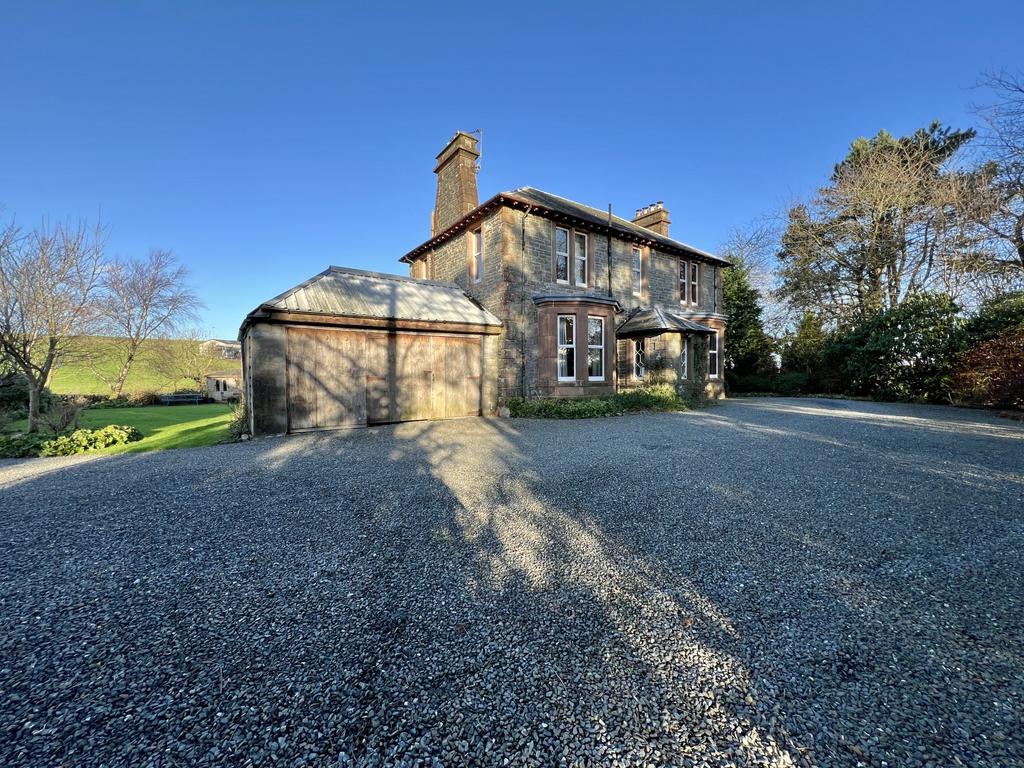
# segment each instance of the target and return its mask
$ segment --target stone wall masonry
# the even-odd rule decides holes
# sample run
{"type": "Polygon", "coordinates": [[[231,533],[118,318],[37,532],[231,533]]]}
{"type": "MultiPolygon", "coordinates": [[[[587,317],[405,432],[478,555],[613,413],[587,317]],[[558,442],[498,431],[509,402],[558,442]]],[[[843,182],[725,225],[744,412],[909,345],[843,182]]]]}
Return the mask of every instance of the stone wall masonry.
{"type": "MultiPolygon", "coordinates": [[[[487,356],[495,371],[493,401],[497,404],[511,397],[538,397],[548,393],[540,374],[538,312],[532,298],[538,294],[558,294],[607,297],[609,293],[609,237],[588,231],[589,283],[586,289],[573,284],[571,269],[569,285],[554,280],[554,221],[540,216],[502,207],[482,220],[484,251],[484,278],[477,284],[470,279],[469,233],[464,231],[433,250],[429,257],[428,278],[456,283],[504,322],[503,334],[488,341],[487,356]]],[[[610,241],[611,294],[626,312],[635,307],[657,306],[679,311],[679,257],[644,247],[644,291],[639,297],[632,294],[631,242],[612,237],[610,241]]],[[[702,263],[701,307],[683,307],[694,320],[725,329],[722,321],[707,316],[721,310],[721,268],[702,263]],[[716,306],[714,290],[717,282],[719,300],[716,306]]],[[[679,335],[667,335],[653,342],[672,363],[662,377],[676,383],[679,358],[679,335]]],[[[707,386],[712,397],[721,394],[721,379],[707,386]]],[[[637,384],[628,376],[619,384],[626,387],[637,384]]],[[[618,356],[624,354],[625,342],[616,345],[618,356]]],[[[486,393],[484,401],[490,403],[493,395],[486,393]]],[[[692,385],[678,381],[679,388],[692,385]]],[[[624,366],[612,363],[621,372],[624,366]]]]}

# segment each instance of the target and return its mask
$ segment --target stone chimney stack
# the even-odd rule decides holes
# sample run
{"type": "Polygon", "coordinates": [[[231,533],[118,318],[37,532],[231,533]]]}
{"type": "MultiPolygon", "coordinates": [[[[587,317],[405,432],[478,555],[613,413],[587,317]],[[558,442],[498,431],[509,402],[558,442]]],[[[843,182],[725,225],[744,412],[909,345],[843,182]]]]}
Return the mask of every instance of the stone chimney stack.
{"type": "Polygon", "coordinates": [[[437,157],[437,161],[434,171],[437,176],[437,189],[435,205],[432,220],[432,236],[444,231],[464,215],[478,206],[477,175],[477,161],[480,155],[477,149],[477,138],[459,130],[437,157]]]}
{"type": "Polygon", "coordinates": [[[631,222],[637,225],[651,230],[660,235],[668,237],[670,221],[669,214],[662,201],[658,201],[638,210],[631,222]]]}

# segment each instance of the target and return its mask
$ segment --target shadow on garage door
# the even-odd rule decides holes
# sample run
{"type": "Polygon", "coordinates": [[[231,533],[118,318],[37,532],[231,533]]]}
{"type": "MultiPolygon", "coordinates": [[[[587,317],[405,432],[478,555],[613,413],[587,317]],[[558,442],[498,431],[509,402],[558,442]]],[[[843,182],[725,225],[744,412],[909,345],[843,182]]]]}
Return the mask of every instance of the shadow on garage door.
{"type": "Polygon", "coordinates": [[[288,327],[286,331],[287,347],[287,394],[289,431],[354,427],[393,422],[481,415],[482,344],[480,335],[288,327]]]}

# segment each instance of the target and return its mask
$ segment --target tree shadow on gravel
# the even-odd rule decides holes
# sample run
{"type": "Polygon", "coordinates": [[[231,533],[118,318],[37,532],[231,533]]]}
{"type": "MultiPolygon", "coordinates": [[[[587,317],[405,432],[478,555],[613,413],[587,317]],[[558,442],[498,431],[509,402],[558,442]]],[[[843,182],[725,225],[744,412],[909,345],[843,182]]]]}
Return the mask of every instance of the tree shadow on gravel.
{"type": "MultiPolygon", "coordinates": [[[[871,459],[891,461],[885,439],[837,433],[816,415],[723,410],[577,422],[467,420],[416,423],[80,464],[4,486],[1,685],[4,764],[65,763],[358,764],[666,765],[911,764],[1006,764],[1021,754],[1009,707],[992,701],[1021,694],[1019,631],[1020,611],[1003,602],[1021,580],[1014,566],[1020,535],[991,489],[975,488],[972,509],[942,513],[934,494],[963,498],[956,476],[924,472],[925,456],[907,455],[903,482],[867,472],[871,459]],[[985,597],[976,587],[986,578],[999,585],[985,597]],[[974,533],[956,527],[966,514],[974,533]]],[[[975,460],[990,456],[978,435],[975,460]]]]}

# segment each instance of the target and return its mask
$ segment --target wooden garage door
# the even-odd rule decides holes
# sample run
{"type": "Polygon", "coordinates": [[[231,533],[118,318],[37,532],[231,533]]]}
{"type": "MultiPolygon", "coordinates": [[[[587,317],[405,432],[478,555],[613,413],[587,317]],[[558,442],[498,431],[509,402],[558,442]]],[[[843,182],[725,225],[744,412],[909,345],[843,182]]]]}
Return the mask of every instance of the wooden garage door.
{"type": "Polygon", "coordinates": [[[289,430],[361,426],[366,424],[479,415],[481,411],[481,343],[479,337],[288,328],[288,378],[289,430]]]}
{"type": "Polygon", "coordinates": [[[366,366],[367,396],[367,416],[369,424],[378,423],[479,415],[481,407],[481,351],[480,338],[415,334],[368,334],[366,366]]]}
{"type": "Polygon", "coordinates": [[[339,331],[288,327],[287,332],[287,365],[289,427],[291,431],[322,428],[366,425],[366,392],[364,384],[363,363],[365,356],[365,334],[355,331],[339,331]]]}

